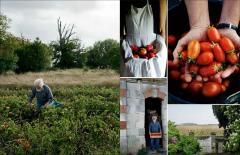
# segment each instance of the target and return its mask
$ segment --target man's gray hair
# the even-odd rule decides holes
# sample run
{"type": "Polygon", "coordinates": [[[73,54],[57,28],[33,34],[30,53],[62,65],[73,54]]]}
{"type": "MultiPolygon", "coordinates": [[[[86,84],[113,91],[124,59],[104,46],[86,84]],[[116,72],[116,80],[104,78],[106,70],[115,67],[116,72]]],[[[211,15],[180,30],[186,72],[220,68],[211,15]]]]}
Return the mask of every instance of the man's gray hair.
{"type": "Polygon", "coordinates": [[[44,84],[44,82],[42,78],[39,78],[34,81],[34,86],[37,87],[41,87],[42,88],[44,84]]]}

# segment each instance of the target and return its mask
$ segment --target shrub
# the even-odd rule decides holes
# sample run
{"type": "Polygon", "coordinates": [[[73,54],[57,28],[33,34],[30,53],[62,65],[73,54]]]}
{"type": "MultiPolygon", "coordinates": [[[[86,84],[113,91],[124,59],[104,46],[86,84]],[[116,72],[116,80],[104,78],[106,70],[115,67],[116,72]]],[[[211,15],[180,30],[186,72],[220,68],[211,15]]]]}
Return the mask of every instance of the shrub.
{"type": "Polygon", "coordinates": [[[187,155],[191,155],[200,153],[201,150],[199,142],[197,140],[194,136],[195,135],[181,135],[177,129],[175,124],[174,123],[174,122],[169,121],[168,124],[168,139],[169,137],[168,151],[169,155],[174,155],[178,154],[187,155]]]}
{"type": "Polygon", "coordinates": [[[109,68],[114,69],[118,71],[120,67],[120,47],[118,42],[112,39],[106,39],[108,40],[100,41],[96,42],[93,46],[92,48],[88,49],[88,56],[87,65],[93,68],[109,68]]]}
{"type": "Polygon", "coordinates": [[[13,70],[16,68],[16,64],[18,59],[16,55],[12,49],[7,47],[0,46],[0,74],[1,74],[8,71],[13,70]]]}
{"type": "Polygon", "coordinates": [[[36,38],[36,40],[32,43],[26,45],[16,50],[15,51],[19,59],[17,63],[17,67],[16,71],[18,72],[37,71],[42,71],[47,69],[51,67],[52,50],[46,45],[42,43],[39,39],[40,38],[36,38]]]}

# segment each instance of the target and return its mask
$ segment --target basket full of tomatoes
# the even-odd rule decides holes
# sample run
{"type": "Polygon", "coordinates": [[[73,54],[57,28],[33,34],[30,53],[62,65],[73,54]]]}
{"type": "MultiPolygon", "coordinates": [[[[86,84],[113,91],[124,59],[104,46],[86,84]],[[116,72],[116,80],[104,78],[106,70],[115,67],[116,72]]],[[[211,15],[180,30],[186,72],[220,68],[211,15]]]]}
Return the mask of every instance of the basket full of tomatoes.
{"type": "MultiPolygon", "coordinates": [[[[225,103],[226,97],[232,93],[231,91],[227,91],[232,83],[235,83],[233,77],[238,76],[239,70],[239,55],[237,50],[234,46],[233,42],[229,38],[225,36],[221,36],[216,28],[210,25],[206,32],[208,39],[207,41],[195,40],[191,40],[188,44],[182,51],[178,51],[178,63],[173,63],[173,55],[172,51],[176,44],[177,38],[173,35],[169,35],[168,40],[169,44],[168,65],[168,69],[169,77],[171,85],[178,86],[178,91],[182,93],[186,98],[179,102],[188,103],[196,102],[201,103],[225,103]]],[[[180,93],[175,93],[176,96],[181,96],[180,93]]],[[[170,89],[176,89],[170,87],[170,89]]]]}
{"type": "Polygon", "coordinates": [[[147,60],[152,58],[157,57],[158,50],[151,44],[148,45],[144,47],[138,47],[138,46],[134,44],[130,46],[132,50],[133,56],[133,58],[138,59],[140,58],[147,59],[147,60]]]}

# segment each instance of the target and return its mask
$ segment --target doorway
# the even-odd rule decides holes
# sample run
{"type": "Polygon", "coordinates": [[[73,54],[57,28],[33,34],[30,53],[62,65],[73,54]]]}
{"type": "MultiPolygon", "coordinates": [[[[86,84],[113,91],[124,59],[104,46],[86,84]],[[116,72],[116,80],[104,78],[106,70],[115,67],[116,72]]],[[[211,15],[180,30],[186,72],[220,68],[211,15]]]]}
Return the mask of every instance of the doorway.
{"type": "MultiPolygon", "coordinates": [[[[158,116],[158,120],[160,124],[161,128],[162,131],[162,122],[161,118],[162,120],[161,114],[162,116],[161,110],[162,104],[162,100],[163,99],[150,97],[145,99],[145,135],[146,143],[146,147],[150,147],[150,143],[149,128],[149,124],[152,120],[152,117],[150,117],[154,114],[157,114],[158,116]]],[[[160,147],[161,149],[163,145],[162,144],[162,137],[160,140],[160,147]]]]}

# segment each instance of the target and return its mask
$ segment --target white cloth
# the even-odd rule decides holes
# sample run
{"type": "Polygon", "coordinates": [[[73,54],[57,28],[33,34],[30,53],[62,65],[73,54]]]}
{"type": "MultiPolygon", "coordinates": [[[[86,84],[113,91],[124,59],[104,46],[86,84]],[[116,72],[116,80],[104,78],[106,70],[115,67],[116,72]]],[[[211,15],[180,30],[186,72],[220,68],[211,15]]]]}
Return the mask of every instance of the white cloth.
{"type": "Polygon", "coordinates": [[[154,33],[153,28],[154,23],[153,22],[153,15],[151,6],[150,6],[148,0],[147,3],[143,8],[137,8],[133,6],[131,6],[131,10],[129,12],[126,16],[126,23],[127,33],[126,38],[122,43],[122,47],[125,53],[125,59],[127,59],[132,58],[127,62],[125,64],[125,68],[127,71],[127,77],[165,77],[166,64],[167,58],[167,48],[164,40],[161,36],[154,33]],[[154,44],[159,52],[157,53],[157,57],[149,59],[150,60],[140,58],[136,59],[133,58],[132,50],[131,50],[130,46],[134,44],[138,46],[139,47],[145,46],[150,44],[154,44]]]}

